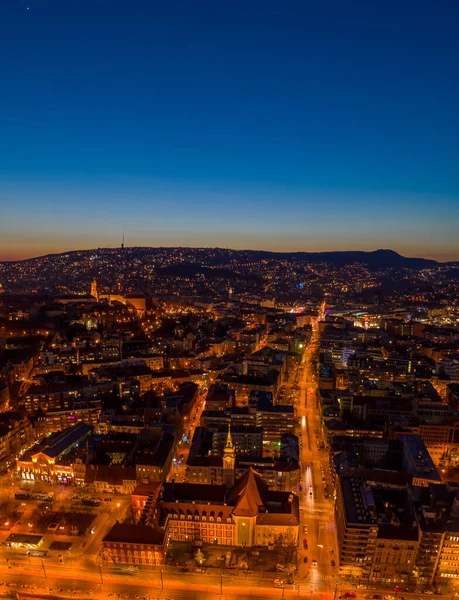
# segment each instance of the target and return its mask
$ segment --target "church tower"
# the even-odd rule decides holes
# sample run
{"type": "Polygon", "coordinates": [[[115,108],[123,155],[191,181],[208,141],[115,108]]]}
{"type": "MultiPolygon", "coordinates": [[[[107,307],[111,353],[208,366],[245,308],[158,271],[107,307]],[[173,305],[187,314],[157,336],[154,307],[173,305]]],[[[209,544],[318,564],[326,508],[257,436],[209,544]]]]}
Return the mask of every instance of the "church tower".
{"type": "Polygon", "coordinates": [[[231,436],[230,425],[228,425],[228,431],[227,438],[225,446],[223,450],[223,482],[225,487],[229,488],[233,487],[234,483],[235,459],[235,448],[231,436]]]}
{"type": "Polygon", "coordinates": [[[99,298],[97,287],[97,284],[96,279],[94,279],[91,284],[91,286],[90,295],[94,297],[98,302],[99,298]]]}

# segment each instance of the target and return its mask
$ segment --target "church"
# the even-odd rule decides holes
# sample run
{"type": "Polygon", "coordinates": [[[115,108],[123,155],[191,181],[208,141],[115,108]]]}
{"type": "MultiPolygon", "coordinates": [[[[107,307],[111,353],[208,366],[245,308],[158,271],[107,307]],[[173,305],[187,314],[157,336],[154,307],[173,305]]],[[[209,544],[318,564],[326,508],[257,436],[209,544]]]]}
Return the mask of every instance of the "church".
{"type": "Polygon", "coordinates": [[[290,543],[297,544],[299,528],[299,502],[296,494],[270,490],[259,474],[251,468],[238,480],[234,481],[235,450],[229,430],[223,455],[224,473],[224,485],[164,483],[159,502],[162,522],[165,526],[167,544],[172,541],[237,546],[271,546],[282,540],[288,539],[290,543]]]}

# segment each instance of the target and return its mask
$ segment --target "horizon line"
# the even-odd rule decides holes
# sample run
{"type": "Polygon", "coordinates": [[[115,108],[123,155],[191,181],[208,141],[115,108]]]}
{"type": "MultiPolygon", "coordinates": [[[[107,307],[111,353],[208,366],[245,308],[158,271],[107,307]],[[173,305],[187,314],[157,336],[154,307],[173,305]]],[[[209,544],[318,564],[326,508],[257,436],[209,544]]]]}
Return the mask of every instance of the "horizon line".
{"type": "Polygon", "coordinates": [[[339,250],[272,250],[256,248],[234,248],[219,246],[213,246],[173,245],[169,246],[161,245],[157,246],[151,245],[134,245],[132,246],[104,246],[75,249],[53,252],[20,258],[0,258],[0,263],[8,263],[23,262],[52,256],[56,256],[79,252],[84,252],[113,250],[123,251],[135,249],[163,249],[167,250],[178,249],[205,250],[219,250],[235,252],[264,252],[272,254],[310,254],[312,255],[334,253],[358,253],[371,254],[377,252],[392,252],[403,258],[428,260],[440,264],[445,264],[459,261],[459,259],[441,260],[419,256],[407,256],[390,248],[376,248],[372,250],[353,249],[339,250]]]}

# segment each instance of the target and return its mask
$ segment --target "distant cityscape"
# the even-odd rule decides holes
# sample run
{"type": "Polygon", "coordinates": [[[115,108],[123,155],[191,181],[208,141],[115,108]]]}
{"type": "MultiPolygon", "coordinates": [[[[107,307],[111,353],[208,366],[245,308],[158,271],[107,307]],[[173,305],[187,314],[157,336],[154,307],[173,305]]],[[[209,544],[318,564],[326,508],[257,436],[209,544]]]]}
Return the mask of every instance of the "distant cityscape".
{"type": "Polygon", "coordinates": [[[134,597],[148,598],[169,588],[177,594],[204,588],[216,598],[249,587],[256,598],[277,587],[281,594],[402,600],[411,594],[458,594],[459,568],[459,263],[407,258],[389,250],[370,252],[288,253],[183,248],[128,248],[77,251],[0,264],[0,558],[9,587],[18,592],[29,570],[43,573],[42,581],[25,584],[43,591],[84,598],[89,593],[117,595],[120,580],[134,597]]]}

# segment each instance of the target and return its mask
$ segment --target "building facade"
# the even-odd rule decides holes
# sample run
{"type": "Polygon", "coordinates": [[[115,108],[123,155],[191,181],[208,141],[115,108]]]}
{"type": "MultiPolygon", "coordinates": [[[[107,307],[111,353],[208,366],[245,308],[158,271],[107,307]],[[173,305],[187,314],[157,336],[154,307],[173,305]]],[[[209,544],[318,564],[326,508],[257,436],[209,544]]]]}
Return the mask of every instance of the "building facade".
{"type": "Polygon", "coordinates": [[[229,490],[223,485],[165,484],[160,504],[166,528],[167,541],[194,542],[235,546],[269,546],[275,544],[281,535],[292,540],[295,545],[298,540],[299,518],[299,504],[297,495],[286,492],[272,492],[253,469],[249,469],[229,490]]]}
{"type": "Polygon", "coordinates": [[[109,566],[118,565],[137,565],[160,566],[165,565],[164,530],[158,527],[154,528],[147,525],[135,525],[117,522],[109,531],[102,540],[102,550],[101,555],[104,563],[109,566]]]}

